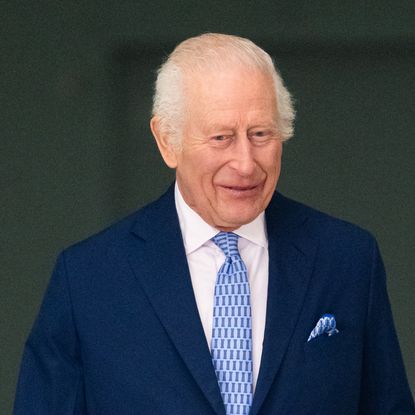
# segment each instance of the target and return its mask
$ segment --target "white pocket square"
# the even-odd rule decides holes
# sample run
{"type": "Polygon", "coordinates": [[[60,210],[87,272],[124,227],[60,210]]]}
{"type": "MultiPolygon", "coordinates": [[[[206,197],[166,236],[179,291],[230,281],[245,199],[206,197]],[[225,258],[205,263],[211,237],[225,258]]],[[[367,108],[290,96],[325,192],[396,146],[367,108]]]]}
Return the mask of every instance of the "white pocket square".
{"type": "Polygon", "coordinates": [[[313,339],[321,335],[326,334],[329,336],[331,336],[338,333],[339,331],[336,327],[336,320],[333,314],[324,314],[319,320],[316,325],[314,329],[311,332],[307,341],[308,342],[313,339]]]}

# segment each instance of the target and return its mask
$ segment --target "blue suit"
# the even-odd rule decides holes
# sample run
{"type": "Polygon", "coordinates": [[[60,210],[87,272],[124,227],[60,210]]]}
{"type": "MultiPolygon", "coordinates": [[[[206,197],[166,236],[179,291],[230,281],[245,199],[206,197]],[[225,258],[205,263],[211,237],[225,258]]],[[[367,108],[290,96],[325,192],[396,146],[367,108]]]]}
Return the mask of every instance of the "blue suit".
{"type": "MultiPolygon", "coordinates": [[[[174,201],[173,188],[164,196],[116,225],[64,251],[59,258],[38,316],[25,347],[15,404],[15,414],[97,415],[132,414],[155,415],[225,415],[224,409],[193,292],[174,201]]],[[[384,270],[376,243],[366,231],[275,194],[265,214],[269,241],[269,282],[266,324],[261,365],[251,415],[291,414],[352,415],[415,414],[414,403],[407,383],[386,291],[384,270]],[[308,336],[321,316],[326,313],[335,314],[339,333],[332,336],[321,336],[307,343],[308,336]]]]}

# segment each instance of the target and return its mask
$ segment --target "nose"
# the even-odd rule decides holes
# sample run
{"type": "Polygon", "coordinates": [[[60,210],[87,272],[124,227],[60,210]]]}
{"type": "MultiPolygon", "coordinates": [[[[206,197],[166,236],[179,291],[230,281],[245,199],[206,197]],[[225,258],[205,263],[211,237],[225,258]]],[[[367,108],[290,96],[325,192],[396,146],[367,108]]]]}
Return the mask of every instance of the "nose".
{"type": "Polygon", "coordinates": [[[248,177],[254,173],[256,165],[253,148],[251,143],[249,139],[246,135],[239,135],[235,141],[234,144],[230,150],[232,153],[232,159],[230,165],[240,176],[248,177]]]}

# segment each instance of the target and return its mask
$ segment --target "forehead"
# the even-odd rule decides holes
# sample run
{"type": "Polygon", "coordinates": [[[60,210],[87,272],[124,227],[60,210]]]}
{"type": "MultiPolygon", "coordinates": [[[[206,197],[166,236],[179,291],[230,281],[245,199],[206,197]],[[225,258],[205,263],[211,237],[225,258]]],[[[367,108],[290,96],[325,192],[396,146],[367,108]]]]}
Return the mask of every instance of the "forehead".
{"type": "Polygon", "coordinates": [[[273,79],[270,75],[263,72],[258,69],[247,69],[241,66],[236,66],[229,68],[224,67],[222,70],[212,70],[206,69],[191,73],[185,73],[183,79],[183,84],[185,96],[189,98],[230,98],[237,96],[245,97],[260,95],[267,98],[275,96],[273,79]]]}
{"type": "Polygon", "coordinates": [[[240,111],[266,111],[274,114],[276,110],[276,100],[274,84],[273,80],[271,76],[257,69],[248,69],[238,66],[217,71],[206,70],[190,74],[184,77],[184,94],[187,110],[187,112],[210,111],[214,110],[221,111],[235,110],[240,111]]]}

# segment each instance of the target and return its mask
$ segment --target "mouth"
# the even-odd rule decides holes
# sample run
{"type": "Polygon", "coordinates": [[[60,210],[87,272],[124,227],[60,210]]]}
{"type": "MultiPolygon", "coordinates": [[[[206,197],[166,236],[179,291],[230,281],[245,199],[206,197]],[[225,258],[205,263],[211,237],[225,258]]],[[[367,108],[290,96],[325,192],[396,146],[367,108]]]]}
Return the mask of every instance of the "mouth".
{"type": "Polygon", "coordinates": [[[221,186],[223,187],[230,190],[241,191],[248,191],[256,188],[257,186],[258,185],[254,185],[252,186],[221,186]]]}
{"type": "Polygon", "coordinates": [[[254,184],[256,185],[238,186],[220,185],[219,187],[225,191],[227,193],[235,197],[249,197],[254,195],[260,190],[261,186],[261,184],[254,184]]]}

